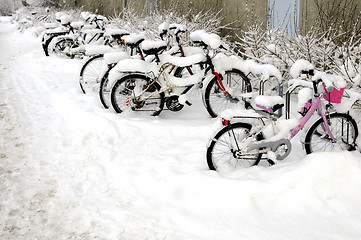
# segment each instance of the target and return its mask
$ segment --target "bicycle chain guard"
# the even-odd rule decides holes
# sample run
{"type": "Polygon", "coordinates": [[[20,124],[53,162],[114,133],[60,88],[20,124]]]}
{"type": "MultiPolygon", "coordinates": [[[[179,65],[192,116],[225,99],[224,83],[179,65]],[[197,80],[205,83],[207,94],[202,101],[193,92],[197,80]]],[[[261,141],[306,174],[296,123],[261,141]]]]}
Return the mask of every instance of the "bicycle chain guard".
{"type": "Polygon", "coordinates": [[[272,151],[275,152],[277,160],[282,160],[284,159],[290,154],[292,147],[290,140],[286,139],[281,139],[281,140],[266,142],[265,141],[253,143],[254,144],[251,143],[247,151],[249,152],[250,151],[257,149],[267,148],[271,148],[272,151]]]}

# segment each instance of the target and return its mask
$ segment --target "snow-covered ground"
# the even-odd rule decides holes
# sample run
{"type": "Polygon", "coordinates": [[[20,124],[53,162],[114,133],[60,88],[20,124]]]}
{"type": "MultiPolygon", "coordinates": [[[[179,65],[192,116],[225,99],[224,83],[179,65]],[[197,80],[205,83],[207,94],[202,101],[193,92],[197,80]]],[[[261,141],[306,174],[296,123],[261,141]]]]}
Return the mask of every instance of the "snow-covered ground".
{"type": "Polygon", "coordinates": [[[223,176],[208,169],[205,156],[206,146],[210,130],[215,121],[208,116],[200,101],[178,113],[163,111],[159,117],[145,118],[134,118],[123,116],[102,108],[97,98],[81,94],[78,84],[78,77],[81,60],[60,59],[55,57],[45,57],[42,51],[40,39],[32,36],[30,31],[20,34],[7,18],[1,17],[0,22],[0,239],[117,239],[224,240],[257,239],[262,240],[361,239],[361,154],[356,152],[319,153],[306,156],[298,139],[293,140],[293,151],[287,159],[271,167],[254,167],[237,171],[223,176]]]}

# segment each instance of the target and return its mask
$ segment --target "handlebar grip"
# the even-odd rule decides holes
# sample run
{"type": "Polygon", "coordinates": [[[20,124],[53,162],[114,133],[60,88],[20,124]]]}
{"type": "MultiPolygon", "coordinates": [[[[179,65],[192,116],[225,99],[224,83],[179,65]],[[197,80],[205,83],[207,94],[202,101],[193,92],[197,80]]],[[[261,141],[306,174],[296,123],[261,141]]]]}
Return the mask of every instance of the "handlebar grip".
{"type": "Polygon", "coordinates": [[[221,44],[219,48],[227,51],[228,49],[222,45],[221,44]]]}
{"type": "Polygon", "coordinates": [[[314,71],[315,70],[311,69],[307,71],[306,70],[302,70],[301,73],[302,74],[307,74],[311,76],[314,76],[314,71]]]}

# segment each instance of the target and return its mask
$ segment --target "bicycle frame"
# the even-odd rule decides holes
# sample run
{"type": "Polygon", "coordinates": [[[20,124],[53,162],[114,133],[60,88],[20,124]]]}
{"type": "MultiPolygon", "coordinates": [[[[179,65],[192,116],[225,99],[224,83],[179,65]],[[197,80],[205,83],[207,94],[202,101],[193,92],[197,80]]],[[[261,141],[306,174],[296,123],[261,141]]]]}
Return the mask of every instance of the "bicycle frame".
{"type": "Polygon", "coordinates": [[[323,128],[332,139],[334,141],[336,140],[331,131],[328,124],[325,113],[322,110],[322,105],[320,96],[318,95],[313,98],[311,107],[305,116],[300,119],[298,126],[290,130],[291,134],[291,139],[302,129],[309,120],[316,110],[318,113],[322,118],[324,123],[323,128]]]}
{"type": "MultiPolygon", "coordinates": [[[[173,86],[169,81],[166,75],[165,71],[168,67],[172,67],[174,65],[165,63],[160,66],[160,70],[161,70],[158,76],[154,77],[152,81],[148,86],[147,88],[142,91],[139,95],[136,100],[137,102],[141,102],[149,99],[161,93],[168,91],[172,91],[173,87],[177,87],[178,86],[173,86]],[[141,97],[161,76],[162,76],[166,85],[166,87],[155,93],[147,97],[142,99],[141,97]]],[[[230,95],[225,88],[222,82],[222,80],[220,76],[213,68],[213,64],[208,64],[209,66],[208,67],[205,71],[205,73],[211,70],[211,73],[217,77],[217,83],[220,89],[226,94],[230,96],[230,95]]],[[[183,94],[189,91],[194,85],[195,84],[187,86],[186,87],[185,85],[186,89],[183,93],[183,94]]],[[[198,81],[200,82],[207,77],[207,73],[198,81]]],[[[208,61],[211,61],[211,59],[208,59],[208,61]]],[[[190,69],[187,71],[191,71],[190,69]]],[[[160,64],[159,62],[158,65],[160,64]]],[[[187,68],[188,69],[189,65],[187,68]]]]}
{"type": "MultiPolygon", "coordinates": [[[[257,117],[262,121],[264,125],[261,129],[257,129],[255,132],[251,132],[247,135],[252,137],[240,150],[243,155],[251,155],[257,153],[267,153],[275,144],[279,144],[282,140],[272,141],[263,143],[252,143],[251,140],[256,138],[256,136],[260,134],[267,128],[272,124],[273,132],[274,136],[277,135],[278,131],[275,120],[271,118],[265,123],[262,119],[262,117],[257,117]],[[255,151],[246,152],[242,152],[247,148],[253,149],[256,147],[255,151]]],[[[329,127],[326,116],[322,109],[323,109],[321,99],[317,93],[312,100],[312,105],[306,115],[299,120],[298,125],[294,128],[290,129],[290,136],[287,140],[291,139],[301,130],[314,114],[316,111],[322,118],[324,123],[322,127],[325,132],[331,137],[332,141],[336,141],[336,139],[333,135],[329,127]]],[[[246,117],[248,116],[240,117],[233,117],[235,118],[258,118],[256,117],[246,117]]]]}

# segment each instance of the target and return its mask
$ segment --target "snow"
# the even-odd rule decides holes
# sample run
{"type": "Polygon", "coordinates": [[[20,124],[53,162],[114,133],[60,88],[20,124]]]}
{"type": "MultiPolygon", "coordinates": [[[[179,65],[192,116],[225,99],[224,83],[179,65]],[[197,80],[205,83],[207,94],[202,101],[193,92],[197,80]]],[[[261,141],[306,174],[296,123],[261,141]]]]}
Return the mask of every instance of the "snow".
{"type": "Polygon", "coordinates": [[[158,27],[158,31],[160,34],[165,33],[168,31],[169,27],[169,23],[168,22],[165,22],[161,23],[158,27]]]}
{"type": "Polygon", "coordinates": [[[159,56],[162,63],[170,63],[177,66],[182,67],[190,66],[198,63],[205,62],[206,60],[206,58],[204,54],[196,54],[188,56],[182,57],[173,56],[168,54],[163,54],[159,56]]]}
{"type": "Polygon", "coordinates": [[[82,21],[79,21],[75,22],[71,22],[71,26],[74,28],[79,29],[84,26],[84,22],[82,21]]]}
{"type": "MultiPolygon", "coordinates": [[[[201,48],[197,47],[193,47],[185,46],[186,47],[182,47],[185,55],[186,56],[198,54],[204,54],[204,52],[201,48]]],[[[177,49],[178,51],[178,46],[177,49]]]]}
{"type": "Polygon", "coordinates": [[[185,32],[187,30],[186,26],[185,26],[181,24],[177,24],[173,23],[169,25],[169,29],[172,30],[173,30],[173,34],[175,34],[175,35],[179,33],[180,32],[185,32]]]}
{"type": "Polygon", "coordinates": [[[87,34],[96,34],[104,32],[103,30],[95,28],[84,28],[86,29],[82,29],[82,33],[87,34]]]}
{"type": "Polygon", "coordinates": [[[107,52],[117,51],[117,49],[115,49],[107,45],[88,45],[84,48],[86,49],[85,54],[89,56],[95,55],[109,53],[107,52]]]}
{"type": "Polygon", "coordinates": [[[52,29],[58,27],[58,24],[54,22],[52,23],[46,23],[45,22],[44,27],[48,29],[52,29]]]}
{"type": "Polygon", "coordinates": [[[205,155],[209,131],[217,120],[209,118],[197,94],[192,95],[194,104],[177,113],[165,111],[158,117],[140,118],[126,116],[101,108],[98,99],[80,93],[78,77],[81,64],[80,60],[44,56],[39,40],[27,34],[20,35],[8,19],[2,17],[0,23],[0,226],[0,239],[112,239],[233,240],[247,239],[268,240],[340,239],[357,240],[361,238],[361,154],[356,152],[317,153],[306,156],[298,139],[292,140],[293,150],[289,157],[272,167],[254,167],[237,171],[224,175],[208,170],[205,155]]]}
{"type": "Polygon", "coordinates": [[[158,70],[158,66],[156,63],[152,63],[138,59],[124,59],[120,61],[110,70],[109,75],[109,85],[112,86],[116,81],[122,77],[124,72],[137,72],[152,73],[155,75],[159,74],[158,70]]]}
{"type": "Polygon", "coordinates": [[[141,47],[143,51],[148,51],[154,49],[159,49],[167,46],[167,43],[165,41],[159,40],[145,40],[141,43],[141,47]]]}
{"type": "Polygon", "coordinates": [[[80,15],[83,20],[88,20],[86,19],[90,17],[89,16],[92,14],[86,11],[84,11],[80,13],[80,15]]]}
{"type": "Polygon", "coordinates": [[[104,59],[106,64],[111,64],[119,62],[121,60],[130,58],[129,54],[126,52],[121,51],[119,52],[109,52],[104,54],[104,59]]]}
{"type": "Polygon", "coordinates": [[[305,104],[311,99],[312,99],[313,94],[313,90],[310,88],[303,88],[299,90],[298,94],[298,98],[297,109],[299,110],[303,109],[304,106],[305,108],[305,104]]]}
{"type": "Polygon", "coordinates": [[[132,33],[129,35],[127,35],[121,38],[124,40],[126,44],[134,44],[140,41],[145,39],[145,36],[142,34],[138,34],[132,33]]]}
{"type": "Polygon", "coordinates": [[[299,59],[291,66],[290,70],[290,74],[292,77],[296,79],[297,78],[302,74],[302,71],[305,71],[314,70],[314,66],[308,61],[303,59],[299,59]]]}
{"type": "Polygon", "coordinates": [[[218,53],[213,60],[216,72],[220,72],[234,69],[238,69],[247,75],[250,73],[261,76],[261,80],[266,80],[274,76],[280,83],[282,80],[282,75],[278,69],[274,65],[268,64],[260,64],[255,61],[251,60],[244,60],[239,57],[234,55],[228,56],[222,53],[218,53]]]}
{"type": "Polygon", "coordinates": [[[65,15],[67,14],[63,12],[56,12],[55,14],[55,18],[59,21],[61,21],[61,19],[60,18],[65,15]]]}
{"type": "Polygon", "coordinates": [[[105,32],[105,36],[119,35],[123,36],[124,35],[128,35],[130,34],[128,30],[115,28],[107,28],[105,32]]]}
{"type": "Polygon", "coordinates": [[[204,30],[197,30],[195,31],[190,33],[190,38],[191,38],[193,42],[202,42],[209,46],[210,48],[214,49],[218,49],[222,44],[222,42],[220,38],[217,34],[212,33],[208,33],[204,30]]]}
{"type": "Polygon", "coordinates": [[[313,80],[317,80],[321,79],[324,84],[325,84],[326,88],[331,88],[336,87],[337,89],[344,88],[347,86],[346,82],[342,76],[335,75],[329,74],[322,72],[316,72],[314,76],[312,78],[313,80]]]}
{"type": "Polygon", "coordinates": [[[255,103],[258,105],[264,106],[270,108],[274,107],[275,105],[279,105],[284,104],[284,99],[280,96],[266,96],[260,95],[255,97],[255,103]]]}
{"type": "Polygon", "coordinates": [[[357,74],[355,78],[353,79],[354,87],[360,86],[361,80],[361,74],[357,74]]]}
{"type": "Polygon", "coordinates": [[[62,25],[64,25],[69,24],[72,20],[73,18],[69,15],[63,15],[60,17],[60,21],[62,25]]]}

